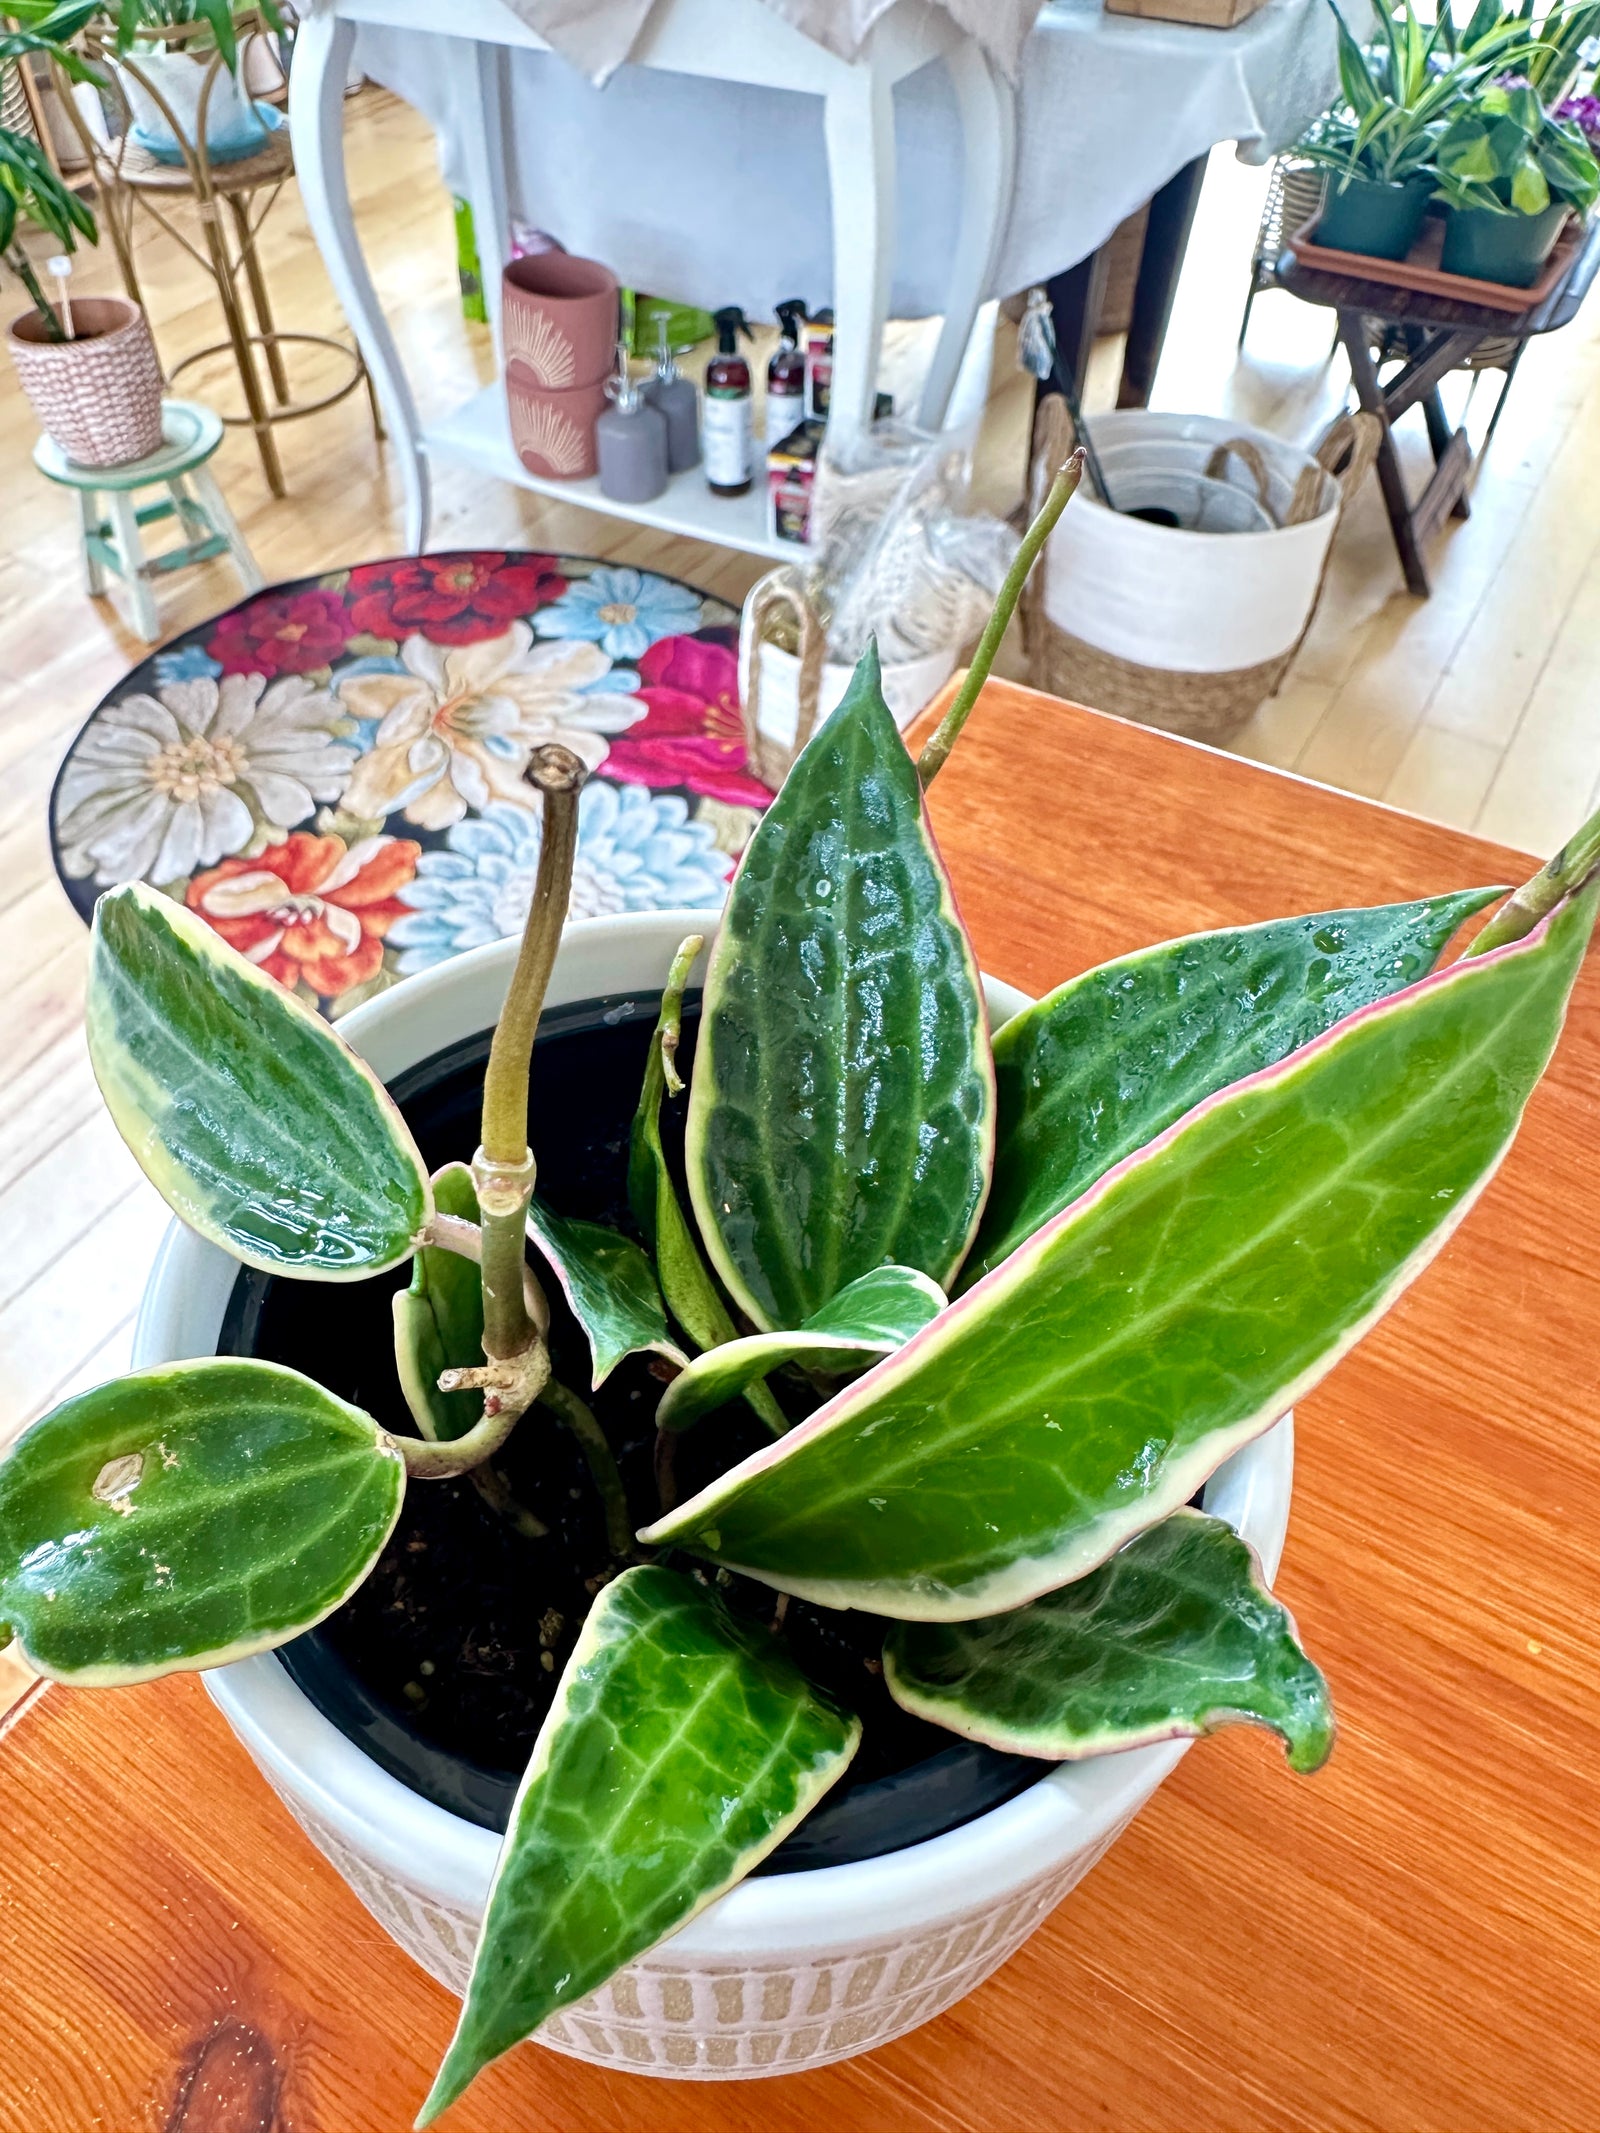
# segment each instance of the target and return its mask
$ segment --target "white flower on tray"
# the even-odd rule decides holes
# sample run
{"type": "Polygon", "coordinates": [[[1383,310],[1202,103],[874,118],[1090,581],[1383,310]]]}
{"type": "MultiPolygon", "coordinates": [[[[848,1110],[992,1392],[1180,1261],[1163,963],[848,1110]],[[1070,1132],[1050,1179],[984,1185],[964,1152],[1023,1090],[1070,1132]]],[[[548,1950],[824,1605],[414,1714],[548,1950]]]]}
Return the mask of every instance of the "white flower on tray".
{"type": "Polygon", "coordinates": [[[254,674],[169,680],[154,693],[137,691],[104,709],[86,729],[63,772],[56,802],[59,844],[66,874],[112,885],[136,879],[168,884],[242,850],[259,826],[288,830],[311,815],[317,803],[338,800],[356,755],[335,737],[345,718],[332,694],[295,675],[271,682],[254,674]]]}

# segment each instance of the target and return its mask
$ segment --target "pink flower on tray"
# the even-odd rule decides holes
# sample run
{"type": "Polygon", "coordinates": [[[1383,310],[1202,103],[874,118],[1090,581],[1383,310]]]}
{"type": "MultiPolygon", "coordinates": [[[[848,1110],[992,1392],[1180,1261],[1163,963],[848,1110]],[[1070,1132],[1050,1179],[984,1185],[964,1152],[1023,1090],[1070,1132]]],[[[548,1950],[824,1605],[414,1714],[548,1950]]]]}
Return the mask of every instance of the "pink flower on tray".
{"type": "Polygon", "coordinates": [[[336,593],[313,589],[296,592],[268,594],[234,609],[220,618],[206,648],[225,674],[259,674],[271,679],[283,674],[301,674],[327,667],[339,656],[356,626],[348,617],[342,598],[336,593]]]}
{"type": "Polygon", "coordinates": [[[341,837],[298,831],[253,858],[232,857],[190,880],[185,902],[249,960],[292,989],[300,979],[323,1000],[333,1000],[377,976],[383,965],[383,940],[392,924],[409,913],[397,894],[413,881],[421,848],[415,841],[380,834],[348,846],[341,837]]]}
{"type": "Polygon", "coordinates": [[[347,590],[352,630],[400,640],[418,632],[437,644],[460,646],[502,636],[509,625],[558,599],[568,588],[555,556],[536,553],[475,552],[406,558],[351,569],[347,590]]]}
{"type": "Polygon", "coordinates": [[[772,792],[747,769],[743,723],[739,707],[736,657],[727,644],[678,635],[657,641],[637,661],[642,685],[633,693],[647,706],[646,717],[612,741],[605,774],[619,781],[654,787],[684,786],[696,793],[729,804],[766,808],[772,792]]]}

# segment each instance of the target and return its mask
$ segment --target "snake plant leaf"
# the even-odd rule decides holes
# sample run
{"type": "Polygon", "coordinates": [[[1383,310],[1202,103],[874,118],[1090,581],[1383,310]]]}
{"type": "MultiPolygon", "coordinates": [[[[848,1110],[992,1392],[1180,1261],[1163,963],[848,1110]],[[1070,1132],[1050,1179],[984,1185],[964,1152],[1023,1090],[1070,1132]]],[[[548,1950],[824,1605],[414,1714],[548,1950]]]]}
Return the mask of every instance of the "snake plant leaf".
{"type": "Polygon", "coordinates": [[[740,1621],[698,1581],[658,1566],[629,1569],[604,1589],[585,1621],[513,1804],[460,2021],[417,2125],[425,2126],[459,2096],[481,2068],[710,1904],[772,1850],[845,1769],[860,1739],[860,1722],[819,1697],[764,1625],[740,1621]]]}
{"type": "Polygon", "coordinates": [[[689,1359],[672,1340],[660,1289],[648,1258],[636,1243],[603,1225],[560,1216],[536,1197],[530,1204],[526,1232],[549,1263],[589,1342],[596,1391],[624,1356],[651,1349],[682,1367],[689,1359]]]}
{"type": "MultiPolygon", "coordinates": [[[[639,1105],[631,1129],[628,1180],[629,1204],[654,1256],[661,1291],[673,1316],[696,1349],[703,1351],[736,1341],[740,1335],[712,1278],[681,1206],[661,1141],[660,1110],[667,1088],[666,1062],[678,1047],[684,987],[703,946],[702,936],[689,936],[673,958],[647,1057],[639,1105]]],[[[789,1423],[763,1379],[742,1388],[748,1403],[773,1435],[782,1435],[789,1423]]]]}
{"type": "Polygon", "coordinates": [[[967,1288],[1111,1169],[1213,1092],[1276,1062],[1353,1012],[1426,976],[1460,923],[1505,891],[1491,888],[1368,909],[1333,911],[1188,936],[1116,959],[1071,980],[1011,1020],[993,1040],[997,1080],[997,1143],[992,1187],[961,1285],[967,1288]]]}
{"type": "MultiPolygon", "coordinates": [[[[476,1391],[440,1392],[437,1381],[442,1370],[480,1365],[484,1355],[481,1269],[475,1260],[435,1245],[420,1248],[413,1257],[410,1286],[392,1297],[397,1374],[413,1418],[423,1437],[446,1442],[466,1434],[482,1416],[482,1394],[476,1391]]],[[[477,1224],[481,1213],[469,1165],[457,1161],[434,1173],[432,1187],[437,1213],[477,1224]]]]}
{"type": "Polygon", "coordinates": [[[808,744],[745,848],[708,966],[688,1118],[687,1165],[692,1205],[715,1268],[736,1302],[762,1330],[798,1327],[851,1282],[881,1263],[914,1266],[947,1288],[970,1245],[987,1188],[994,1136],[994,1080],[978,973],[924,809],[921,782],[884,701],[875,648],[862,657],[845,697],[808,744]]]}
{"type": "Polygon", "coordinates": [[[797,1331],[764,1333],[731,1342],[697,1357],[668,1387],[656,1411],[658,1429],[682,1429],[737,1395],[750,1380],[791,1361],[828,1374],[856,1371],[900,1347],[945,1307],[945,1295],[927,1276],[912,1268],[880,1267],[851,1284],[797,1331]]]}
{"type": "Polygon", "coordinates": [[[290,1369],[252,1359],[206,1359],[140,1371],[70,1399],[25,1432],[0,1465],[0,1610],[36,1671],[83,1686],[112,1686],[221,1664],[285,1643],[328,1615],[367,1577],[396,1521],[406,1485],[402,1454],[371,1418],[290,1369]]]}
{"type": "Polygon", "coordinates": [[[1275,1730],[1285,1742],[1291,1768],[1302,1773],[1318,1769],[1332,1750],[1335,1729],[1327,1682],[1300,1647],[1293,1619],[1264,1586],[1255,1554],[1225,1522],[1185,1508],[1135,1538],[1087,1577],[1010,1612],[966,1623],[896,1623],[885,1640],[884,1681],[901,1707],[947,1730],[1005,1751],[1071,1761],[1171,1739],[1202,1736],[1232,1722],[1256,1722],[1275,1730]]]}
{"type": "Polygon", "coordinates": [[[182,906],[136,882],[102,895],[94,913],[86,1031],[93,1070],[116,1126],[147,1176],[182,1221],[249,1266],[316,1279],[355,1279],[405,1260],[433,1209],[427,1175],[409,1130],[379,1080],[319,1016],[249,962],[182,906]]]}
{"type": "Polygon", "coordinates": [[[1002,1612],[1085,1575],[1129,1539],[1179,1507],[1231,1452],[1269,1426],[1334,1365],[1440,1249],[1498,1166],[1554,1046],[1595,917],[1598,881],[1516,944],[1458,963],[1355,1015],[1278,1064],[1218,1093],[1100,1181],[918,1335],[773,1446],[748,1459],[644,1532],[647,1542],[681,1545],[807,1599],[907,1619],[957,1620],[1002,1612]]]}

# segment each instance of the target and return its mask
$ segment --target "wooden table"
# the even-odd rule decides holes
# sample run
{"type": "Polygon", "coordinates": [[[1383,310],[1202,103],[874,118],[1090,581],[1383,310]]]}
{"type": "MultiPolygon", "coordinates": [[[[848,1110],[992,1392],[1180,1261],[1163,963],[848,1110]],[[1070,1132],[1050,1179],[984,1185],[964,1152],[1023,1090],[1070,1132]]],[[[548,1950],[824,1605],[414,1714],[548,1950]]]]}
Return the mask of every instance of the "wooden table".
{"type": "MultiPolygon", "coordinates": [[[[1600,1208],[1600,978],[1592,968],[1518,1146],[1461,1234],[1381,1329],[1300,1410],[1295,1507],[1280,1587],[1335,1688],[1343,1736],[1324,1774],[1295,1781],[1270,1738],[1240,1730],[1198,1747],[1110,1855],[1012,1963],[955,2012],[866,2060],[752,2086],[680,2085],[599,2072],[528,2047],[492,2069],[445,2122],[451,2133],[1034,2133],[1253,2133],[1258,2129],[1572,2133],[1600,2126],[1600,1823],[1593,1768],[1600,1731],[1600,1626],[1594,1558],[1600,1499],[1592,1236],[1600,1208]]],[[[0,1742],[0,1974],[5,1980],[0,2133],[399,2133],[422,2095],[453,2021],[449,1999],[392,1946],[265,1789],[191,1677],[110,1695],[48,1690],[0,1742]]],[[[1527,862],[1469,837],[1008,686],[992,685],[933,797],[935,814],[984,966],[1034,991],[1097,959],[1188,929],[1522,876],[1527,862]]]]}

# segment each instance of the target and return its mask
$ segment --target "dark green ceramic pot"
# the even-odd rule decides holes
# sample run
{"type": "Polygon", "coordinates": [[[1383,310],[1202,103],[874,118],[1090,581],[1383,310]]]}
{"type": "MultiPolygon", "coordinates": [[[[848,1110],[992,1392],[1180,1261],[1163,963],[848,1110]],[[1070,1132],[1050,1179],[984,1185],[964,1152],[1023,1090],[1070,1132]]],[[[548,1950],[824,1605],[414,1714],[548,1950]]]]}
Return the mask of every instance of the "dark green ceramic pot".
{"type": "Polygon", "coordinates": [[[1442,265],[1446,272],[1519,287],[1529,286],[1536,280],[1554,246],[1569,211],[1565,203],[1555,202],[1538,214],[1502,213],[1480,208],[1450,210],[1446,217],[1442,265]]]}
{"type": "Polygon", "coordinates": [[[1330,179],[1323,212],[1314,232],[1315,242],[1325,247],[1390,260],[1404,259],[1418,235],[1433,187],[1433,180],[1423,173],[1396,184],[1351,177],[1342,187],[1337,179],[1330,179]]]}

